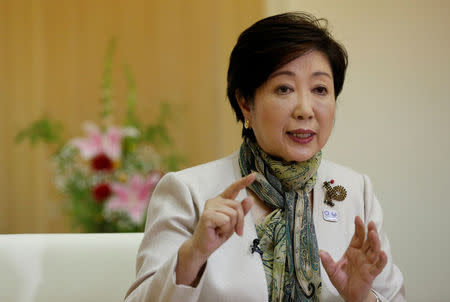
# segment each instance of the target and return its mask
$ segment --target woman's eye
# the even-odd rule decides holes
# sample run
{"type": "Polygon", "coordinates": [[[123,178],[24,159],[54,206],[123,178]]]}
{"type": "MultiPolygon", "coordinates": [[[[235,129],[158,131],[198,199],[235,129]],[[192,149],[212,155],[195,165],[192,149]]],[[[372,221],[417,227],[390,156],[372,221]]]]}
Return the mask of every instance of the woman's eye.
{"type": "Polygon", "coordinates": [[[293,89],[287,86],[280,86],[276,88],[276,93],[279,94],[287,94],[293,91],[293,89]]]}
{"type": "Polygon", "coordinates": [[[319,86],[315,88],[314,87],[313,92],[314,92],[320,95],[326,95],[328,92],[327,88],[322,86],[319,86]]]}

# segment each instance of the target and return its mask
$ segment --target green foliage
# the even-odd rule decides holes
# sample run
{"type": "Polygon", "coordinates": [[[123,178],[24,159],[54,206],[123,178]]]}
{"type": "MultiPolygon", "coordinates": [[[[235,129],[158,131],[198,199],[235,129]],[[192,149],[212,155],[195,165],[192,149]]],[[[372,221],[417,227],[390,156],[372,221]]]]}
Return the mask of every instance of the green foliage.
{"type": "Polygon", "coordinates": [[[110,40],[108,45],[106,54],[105,59],[105,65],[103,75],[103,80],[101,94],[101,100],[103,108],[101,112],[101,118],[105,118],[111,115],[112,111],[112,72],[113,58],[115,53],[116,45],[116,39],[114,38],[110,40]]]}
{"type": "Polygon", "coordinates": [[[136,116],[135,110],[136,100],[137,100],[136,87],[135,81],[128,66],[125,66],[124,71],[125,76],[127,84],[128,92],[126,102],[127,102],[126,119],[126,125],[131,126],[133,126],[139,129],[140,128],[140,124],[136,116]]]}
{"type": "Polygon", "coordinates": [[[143,136],[143,140],[149,142],[154,142],[158,144],[162,144],[164,146],[172,145],[172,141],[167,128],[166,124],[171,112],[169,104],[165,102],[161,103],[159,116],[154,124],[148,125],[144,131],[143,136]]]}
{"type": "Polygon", "coordinates": [[[168,168],[166,169],[169,171],[174,171],[178,170],[178,167],[185,162],[185,158],[183,156],[174,153],[164,157],[163,160],[163,165],[168,168]]]}
{"type": "Polygon", "coordinates": [[[53,121],[48,118],[44,117],[32,123],[27,127],[19,131],[15,138],[16,142],[19,143],[25,140],[29,141],[32,146],[39,142],[43,142],[48,144],[61,142],[61,133],[63,129],[62,124],[58,122],[53,121]]]}
{"type": "Polygon", "coordinates": [[[64,191],[70,198],[70,202],[67,209],[73,219],[72,223],[74,227],[82,227],[87,232],[97,232],[101,231],[99,222],[102,222],[102,205],[96,202],[93,198],[91,193],[90,186],[84,174],[79,171],[73,171],[72,175],[67,180],[64,191]]]}

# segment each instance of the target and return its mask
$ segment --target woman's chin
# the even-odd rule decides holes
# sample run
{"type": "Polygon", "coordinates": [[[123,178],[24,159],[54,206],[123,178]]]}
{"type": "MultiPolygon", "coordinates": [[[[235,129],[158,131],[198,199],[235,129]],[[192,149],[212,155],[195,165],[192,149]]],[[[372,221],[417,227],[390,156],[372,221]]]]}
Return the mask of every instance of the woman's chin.
{"type": "Polygon", "coordinates": [[[293,161],[300,162],[309,160],[311,158],[321,150],[318,141],[314,139],[314,140],[304,144],[293,143],[292,141],[288,141],[286,145],[285,151],[283,155],[283,159],[287,161],[293,161]]]}
{"type": "Polygon", "coordinates": [[[301,162],[306,161],[313,157],[317,152],[313,152],[312,150],[302,150],[302,152],[293,152],[289,154],[287,154],[285,160],[289,162],[292,161],[301,162]]]}

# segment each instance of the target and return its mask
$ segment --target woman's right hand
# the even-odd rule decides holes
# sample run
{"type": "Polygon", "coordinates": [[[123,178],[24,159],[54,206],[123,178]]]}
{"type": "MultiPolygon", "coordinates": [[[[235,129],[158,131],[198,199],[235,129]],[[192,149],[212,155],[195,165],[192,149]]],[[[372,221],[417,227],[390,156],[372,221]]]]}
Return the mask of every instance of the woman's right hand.
{"type": "Polygon", "coordinates": [[[232,236],[235,232],[240,236],[243,234],[244,218],[253,205],[253,201],[252,197],[247,197],[242,202],[234,200],[240,191],[250,185],[256,178],[254,173],[240,179],[229,186],[223,193],[216,197],[206,201],[205,206],[195,230],[193,236],[184,243],[180,248],[178,254],[178,261],[176,269],[176,284],[194,285],[201,269],[210,255],[232,236]]]}
{"type": "Polygon", "coordinates": [[[249,211],[253,205],[253,201],[251,197],[247,197],[242,202],[234,200],[240,191],[248,186],[256,179],[254,173],[240,179],[229,186],[223,193],[216,197],[206,201],[205,207],[200,217],[198,224],[192,237],[192,247],[196,249],[201,257],[207,258],[229,238],[236,232],[240,237],[243,233],[244,217],[249,211]]]}

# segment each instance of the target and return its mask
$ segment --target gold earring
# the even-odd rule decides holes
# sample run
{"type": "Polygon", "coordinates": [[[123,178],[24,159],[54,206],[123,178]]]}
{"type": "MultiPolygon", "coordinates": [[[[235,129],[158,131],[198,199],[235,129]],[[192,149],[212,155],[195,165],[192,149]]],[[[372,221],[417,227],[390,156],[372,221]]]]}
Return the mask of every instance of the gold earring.
{"type": "Polygon", "coordinates": [[[246,129],[250,128],[249,127],[249,123],[250,124],[249,120],[245,120],[244,127],[246,129]]]}

